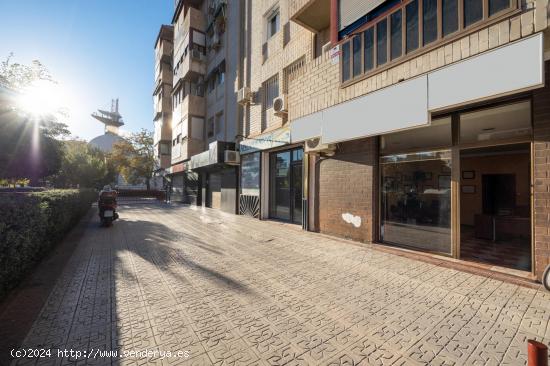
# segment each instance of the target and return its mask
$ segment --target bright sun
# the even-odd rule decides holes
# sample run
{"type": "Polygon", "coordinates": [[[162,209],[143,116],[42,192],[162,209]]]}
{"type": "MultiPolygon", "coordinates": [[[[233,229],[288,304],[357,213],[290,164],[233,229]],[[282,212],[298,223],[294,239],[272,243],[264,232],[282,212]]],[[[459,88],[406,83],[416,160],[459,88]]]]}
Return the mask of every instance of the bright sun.
{"type": "Polygon", "coordinates": [[[21,110],[35,117],[47,116],[47,115],[55,113],[64,105],[65,98],[59,85],[53,82],[45,80],[39,80],[23,90],[18,99],[18,103],[21,110]]]}

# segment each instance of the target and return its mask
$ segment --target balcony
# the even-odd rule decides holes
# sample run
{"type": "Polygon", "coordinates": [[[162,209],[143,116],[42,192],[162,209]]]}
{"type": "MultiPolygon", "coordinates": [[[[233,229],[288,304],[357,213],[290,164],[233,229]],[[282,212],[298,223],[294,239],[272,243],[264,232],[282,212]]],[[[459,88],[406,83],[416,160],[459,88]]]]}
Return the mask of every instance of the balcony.
{"type": "Polygon", "coordinates": [[[195,29],[205,33],[206,28],[206,17],[202,11],[193,7],[189,7],[183,21],[182,31],[184,36],[188,32],[190,28],[195,29]]]}
{"type": "Polygon", "coordinates": [[[171,64],[172,61],[173,45],[172,43],[165,40],[162,40],[159,44],[157,48],[155,50],[155,61],[157,65],[161,63],[161,62],[165,62],[171,64]]]}
{"type": "Polygon", "coordinates": [[[289,0],[289,16],[292,21],[314,32],[322,31],[330,26],[330,4],[331,0],[289,0]]]}
{"type": "Polygon", "coordinates": [[[155,70],[155,85],[153,93],[153,95],[157,94],[161,89],[162,84],[167,84],[172,85],[173,81],[173,72],[170,67],[166,66],[166,64],[163,64],[163,67],[156,67],[155,70]]]}
{"type": "Polygon", "coordinates": [[[176,82],[181,79],[189,79],[197,75],[206,75],[206,55],[196,49],[191,49],[187,54],[183,56],[183,59],[176,71],[174,82],[176,82]]]}
{"type": "Polygon", "coordinates": [[[204,117],[206,109],[206,102],[204,97],[193,95],[187,95],[179,105],[174,109],[173,113],[173,117],[174,125],[179,123],[189,115],[200,117],[204,117]]]}
{"type": "Polygon", "coordinates": [[[154,123],[154,140],[155,144],[161,141],[170,141],[172,137],[171,120],[170,116],[166,115],[161,119],[156,120],[154,123]]]}

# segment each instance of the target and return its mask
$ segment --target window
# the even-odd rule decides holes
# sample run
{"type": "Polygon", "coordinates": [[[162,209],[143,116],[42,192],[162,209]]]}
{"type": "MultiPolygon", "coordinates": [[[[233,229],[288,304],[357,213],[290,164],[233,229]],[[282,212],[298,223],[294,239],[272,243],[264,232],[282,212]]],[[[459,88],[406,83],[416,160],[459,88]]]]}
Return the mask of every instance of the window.
{"type": "Polygon", "coordinates": [[[482,0],[464,0],[464,27],[467,27],[479,21],[483,18],[483,4],[482,0]]]}
{"type": "Polygon", "coordinates": [[[268,109],[273,107],[273,100],[279,96],[279,92],[278,75],[276,75],[266,81],[263,86],[265,98],[264,103],[265,109],[268,109]]]}
{"type": "Polygon", "coordinates": [[[349,43],[344,43],[342,46],[342,81],[347,81],[350,77],[350,43],[348,42],[349,43]]]}
{"type": "Polygon", "coordinates": [[[374,28],[370,28],[364,32],[364,70],[366,72],[374,68],[374,28]]]}
{"type": "Polygon", "coordinates": [[[418,23],[418,1],[414,0],[406,6],[406,52],[408,53],[417,49],[418,48],[419,32],[418,23]]]}
{"type": "Polygon", "coordinates": [[[508,0],[489,0],[489,16],[491,16],[503,10],[504,10],[510,6],[510,1],[508,0]]]}
{"type": "Polygon", "coordinates": [[[423,45],[426,45],[436,40],[437,38],[437,0],[423,0],[423,45]]]}
{"type": "Polygon", "coordinates": [[[214,118],[212,117],[208,120],[207,131],[207,137],[210,138],[214,136],[214,118]]]}
{"type": "Polygon", "coordinates": [[[162,155],[166,155],[170,154],[170,148],[169,143],[163,143],[165,142],[161,143],[160,144],[160,154],[162,155]]]}
{"type": "Polygon", "coordinates": [[[377,64],[378,66],[386,63],[387,59],[387,20],[385,19],[378,23],[376,28],[377,36],[377,64]]]}
{"type": "Polygon", "coordinates": [[[350,38],[340,45],[341,49],[341,82],[345,83],[356,80],[380,67],[393,64],[395,60],[402,60],[403,56],[413,53],[421,47],[431,45],[450,36],[455,39],[468,27],[473,24],[488,23],[493,15],[505,15],[516,9],[517,3],[510,0],[422,0],[411,0],[403,2],[396,1],[388,3],[391,7],[373,11],[365,16],[366,25],[353,30],[343,29],[350,38]],[[391,13],[386,11],[398,7],[391,13]],[[401,7],[398,3],[405,3],[401,7]]]}
{"type": "Polygon", "coordinates": [[[391,58],[392,60],[401,56],[402,52],[402,13],[400,9],[390,16],[391,24],[390,23],[391,29],[390,33],[391,35],[391,58]]]}
{"type": "Polygon", "coordinates": [[[280,23],[280,16],[279,11],[280,10],[276,9],[270,15],[267,20],[267,39],[271,38],[273,36],[279,31],[280,23]]]}
{"type": "Polygon", "coordinates": [[[358,76],[361,72],[362,71],[361,62],[361,37],[355,37],[353,40],[353,75],[354,77],[358,76]]]}
{"type": "Polygon", "coordinates": [[[458,30],[458,0],[442,0],[442,33],[443,37],[444,37],[458,30]]]}
{"type": "Polygon", "coordinates": [[[215,133],[218,134],[222,132],[223,132],[223,127],[222,123],[223,119],[223,115],[222,113],[218,113],[215,118],[216,122],[215,127],[215,133]]]}

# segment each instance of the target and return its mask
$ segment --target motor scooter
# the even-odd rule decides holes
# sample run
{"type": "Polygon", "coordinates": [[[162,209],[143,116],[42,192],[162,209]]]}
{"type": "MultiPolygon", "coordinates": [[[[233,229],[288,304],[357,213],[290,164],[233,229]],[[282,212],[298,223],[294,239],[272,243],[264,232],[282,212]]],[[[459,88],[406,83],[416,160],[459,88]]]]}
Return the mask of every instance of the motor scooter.
{"type": "Polygon", "coordinates": [[[100,192],[98,201],[99,217],[102,225],[107,227],[111,226],[114,220],[118,219],[118,213],[116,212],[117,206],[117,192],[112,190],[105,190],[105,189],[100,192]]]}

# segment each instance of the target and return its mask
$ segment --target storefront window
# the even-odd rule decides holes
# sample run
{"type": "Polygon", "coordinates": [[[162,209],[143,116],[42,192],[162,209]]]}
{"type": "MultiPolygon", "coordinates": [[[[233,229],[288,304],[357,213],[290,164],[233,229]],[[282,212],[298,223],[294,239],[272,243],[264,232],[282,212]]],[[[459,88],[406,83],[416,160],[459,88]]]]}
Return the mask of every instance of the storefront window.
{"type": "Polygon", "coordinates": [[[451,117],[446,117],[433,120],[429,126],[385,135],[381,137],[380,148],[382,154],[387,154],[406,151],[422,150],[429,149],[446,147],[450,146],[452,141],[451,132],[451,117]]]}
{"type": "Polygon", "coordinates": [[[245,195],[258,196],[260,195],[260,152],[242,155],[241,156],[241,194],[245,195]]]}
{"type": "Polygon", "coordinates": [[[524,139],[530,137],[532,132],[531,123],[531,106],[530,101],[523,101],[518,103],[508,104],[461,114],[460,115],[460,144],[480,143],[486,141],[524,139]]]}
{"type": "Polygon", "coordinates": [[[385,156],[381,158],[381,190],[382,194],[381,207],[381,240],[387,243],[438,253],[451,254],[451,156],[450,150],[445,150],[385,156]]]}

